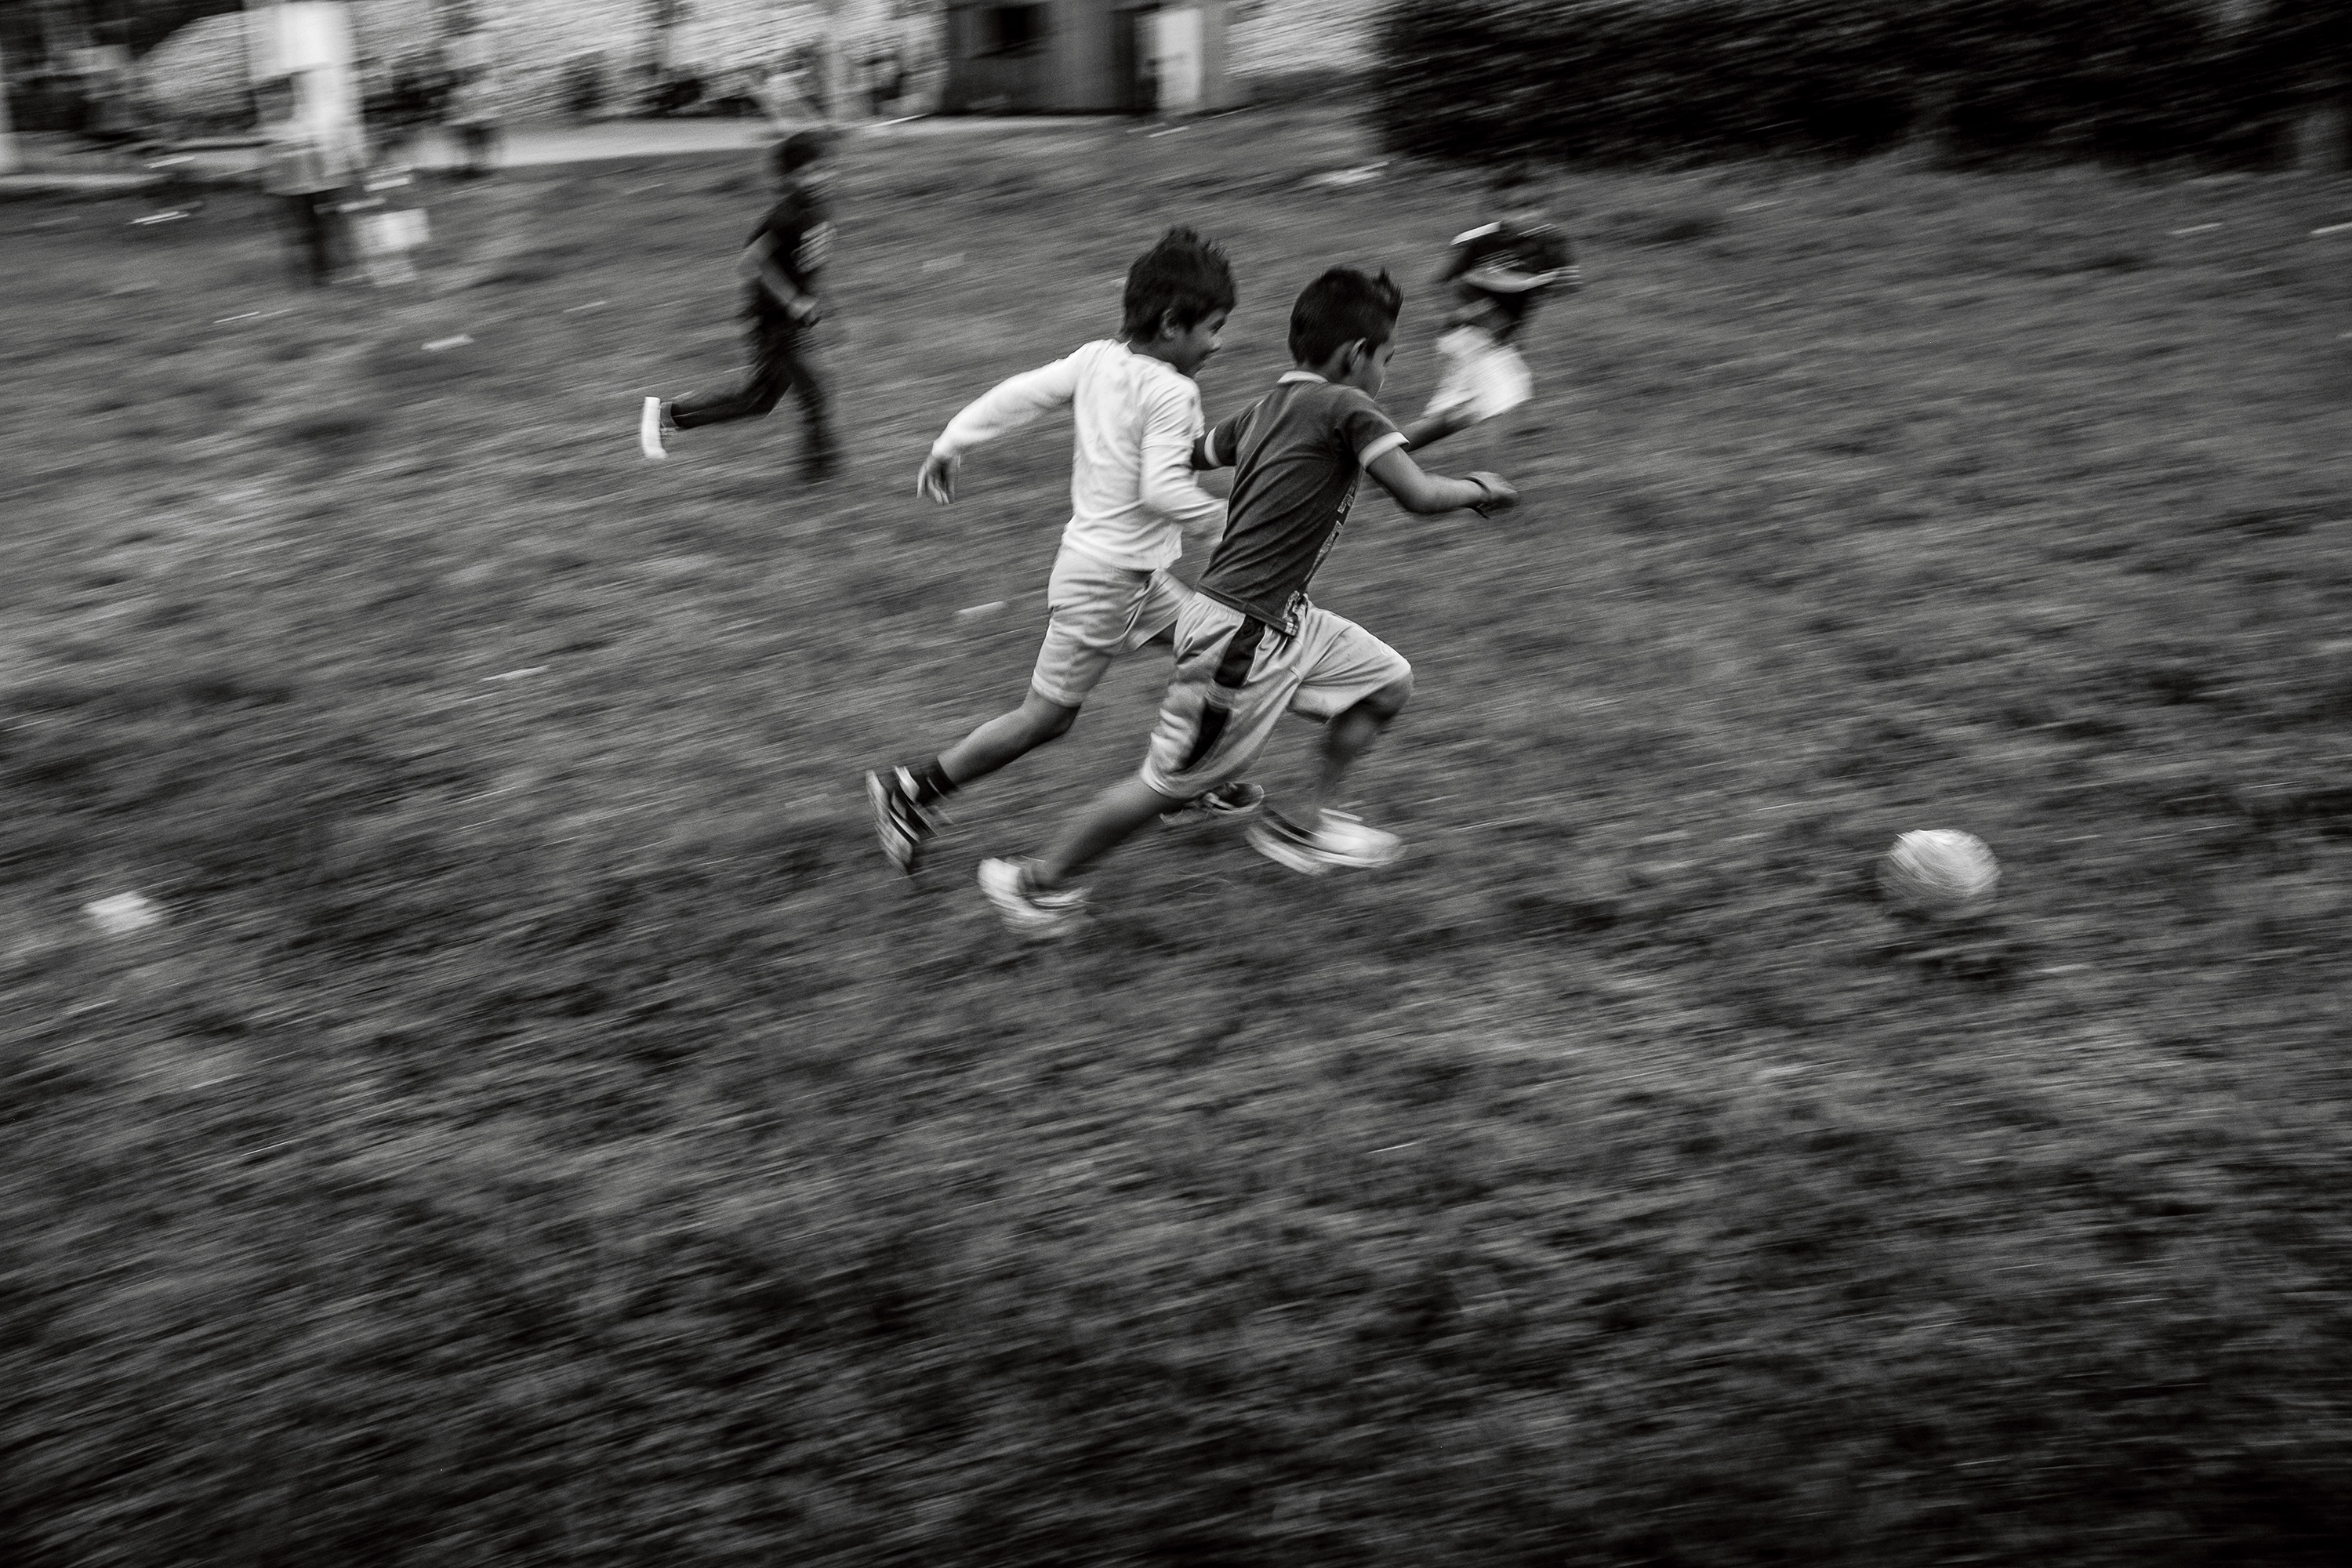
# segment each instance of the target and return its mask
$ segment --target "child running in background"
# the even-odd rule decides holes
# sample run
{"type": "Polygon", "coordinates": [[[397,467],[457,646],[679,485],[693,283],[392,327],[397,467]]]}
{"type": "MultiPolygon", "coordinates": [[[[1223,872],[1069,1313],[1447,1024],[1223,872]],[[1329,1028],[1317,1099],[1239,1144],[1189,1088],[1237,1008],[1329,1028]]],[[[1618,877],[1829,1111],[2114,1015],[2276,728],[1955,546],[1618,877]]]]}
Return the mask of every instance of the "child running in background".
{"type": "Polygon", "coordinates": [[[830,144],[819,132],[801,132],[776,144],[769,158],[778,200],[752,235],[738,263],[747,280],[745,313],[753,363],[744,381],[735,388],[665,402],[654,396],[643,400],[639,428],[641,451],[647,459],[666,458],[667,437],[702,426],[765,416],[789,390],[798,395],[805,426],[802,475],[813,483],[830,477],[837,466],[837,446],[831,427],[825,387],[810,357],[808,336],[824,314],[816,282],[829,257],[834,233],[825,198],[830,183],[825,159],[830,144]]]}
{"type": "MultiPolygon", "coordinates": [[[[869,773],[865,780],[881,847],[902,871],[917,871],[941,799],[1066,732],[1089,693],[1115,658],[1169,631],[1191,595],[1167,570],[1181,556],[1185,531],[1213,532],[1224,524],[1225,504],[1200,488],[1192,458],[1205,424],[1194,375],[1212,354],[1237,297],[1231,268],[1223,248],[1187,228],[1174,228],[1130,268],[1124,289],[1121,335],[1087,343],[1065,358],[1003,382],[961,412],[936,441],[917,476],[918,494],[947,505],[964,452],[1067,405],[1076,426],[1071,487],[1072,510],[1048,584],[1049,625],[1024,700],[931,759],[869,773]]],[[[1263,792],[1241,785],[1203,802],[1200,815],[1246,813],[1263,792]]]]}
{"type": "Polygon", "coordinates": [[[1466,428],[1528,400],[1533,382],[1515,342],[1537,305],[1555,290],[1575,290],[1581,281],[1569,237],[1549,217],[1549,191],[1540,177],[1522,164],[1499,171],[1489,186],[1498,217],[1455,237],[1436,282],[1452,289],[1457,302],[1437,347],[1446,368],[1439,389],[1412,434],[1419,447],[1466,428]]]}
{"type": "Polygon", "coordinates": [[[1266,812],[1248,835],[1260,852],[1299,872],[1388,864],[1400,853],[1399,839],[1329,805],[1343,775],[1403,708],[1413,684],[1405,658],[1359,626],[1309,603],[1306,590],[1345,525],[1366,471],[1409,512],[1508,509],[1518,496],[1501,477],[1482,472],[1464,480],[1426,475],[1406,453],[1407,438],[1374,401],[1385,376],[1402,295],[1388,276],[1333,268],[1301,293],[1290,320],[1289,346],[1297,367],[1254,405],[1221,423],[1202,440],[1196,467],[1235,467],[1229,522],[1177,625],[1177,664],[1140,773],[1097,795],[1035,860],[984,860],[978,872],[982,889],[1016,936],[1048,938],[1068,934],[1084,921],[1086,896],[1074,879],[1149,821],[1237,779],[1255,760],[1285,710],[1324,722],[1321,764],[1305,809],[1294,819],[1266,812]]]}

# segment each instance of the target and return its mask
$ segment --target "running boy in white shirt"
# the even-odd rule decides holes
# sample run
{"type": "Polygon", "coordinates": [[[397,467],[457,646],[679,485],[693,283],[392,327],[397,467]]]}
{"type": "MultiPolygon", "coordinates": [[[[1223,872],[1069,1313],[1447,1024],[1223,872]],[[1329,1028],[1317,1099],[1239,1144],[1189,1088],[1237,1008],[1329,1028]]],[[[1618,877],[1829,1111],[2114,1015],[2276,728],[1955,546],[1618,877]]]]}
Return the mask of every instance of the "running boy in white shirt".
{"type": "MultiPolygon", "coordinates": [[[[1167,570],[1181,554],[1183,533],[1222,531],[1226,505],[1199,487],[1192,451],[1206,426],[1194,374],[1213,353],[1237,295],[1223,249],[1188,228],[1174,228],[1131,267],[1125,284],[1121,337],[1090,342],[1062,360],[1007,380],[961,411],[935,442],[918,476],[918,493],[943,505],[952,500],[956,473],[965,451],[1068,405],[1076,432],[1071,486],[1072,509],[1048,586],[1050,622],[1024,700],[930,760],[868,773],[865,783],[882,848],[903,872],[917,871],[940,799],[1067,732],[1084,701],[1115,658],[1168,632],[1191,595],[1167,570]]],[[[1202,796],[1194,809],[1205,816],[1244,814],[1264,795],[1257,785],[1236,784],[1202,796]]]]}

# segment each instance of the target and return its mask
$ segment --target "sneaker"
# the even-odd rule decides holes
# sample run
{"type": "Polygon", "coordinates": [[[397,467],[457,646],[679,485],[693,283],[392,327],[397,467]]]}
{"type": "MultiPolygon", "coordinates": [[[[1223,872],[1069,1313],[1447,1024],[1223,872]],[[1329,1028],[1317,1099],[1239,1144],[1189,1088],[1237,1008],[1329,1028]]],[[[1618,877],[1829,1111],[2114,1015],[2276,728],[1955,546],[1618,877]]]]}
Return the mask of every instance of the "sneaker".
{"type": "Polygon", "coordinates": [[[1234,780],[1160,816],[1161,825],[1171,827],[1185,826],[1208,821],[1245,816],[1258,810],[1266,794],[1262,786],[1234,780]]]}
{"type": "Polygon", "coordinates": [[[869,771],[864,779],[877,836],[885,855],[905,874],[911,876],[919,869],[924,844],[937,834],[937,826],[930,813],[916,802],[911,780],[904,769],[893,769],[887,773],[869,771]]]}
{"type": "Polygon", "coordinates": [[[1302,828],[1270,810],[1250,826],[1246,835],[1251,845],[1270,858],[1302,874],[1316,875],[1333,868],[1377,868],[1393,863],[1402,852],[1399,837],[1368,826],[1353,815],[1325,809],[1313,829],[1302,828]]]}
{"type": "Polygon", "coordinates": [[[978,870],[979,886],[1013,935],[1029,940],[1051,940],[1069,935],[1084,926],[1087,911],[1087,896],[1084,889],[1073,889],[1053,893],[1037,892],[1027,887],[1027,862],[989,858],[982,862],[978,870]]]}
{"type": "Polygon", "coordinates": [[[653,460],[666,459],[667,454],[663,439],[667,418],[660,398],[649,396],[644,399],[640,421],[639,435],[641,452],[644,458],[653,460]]]}

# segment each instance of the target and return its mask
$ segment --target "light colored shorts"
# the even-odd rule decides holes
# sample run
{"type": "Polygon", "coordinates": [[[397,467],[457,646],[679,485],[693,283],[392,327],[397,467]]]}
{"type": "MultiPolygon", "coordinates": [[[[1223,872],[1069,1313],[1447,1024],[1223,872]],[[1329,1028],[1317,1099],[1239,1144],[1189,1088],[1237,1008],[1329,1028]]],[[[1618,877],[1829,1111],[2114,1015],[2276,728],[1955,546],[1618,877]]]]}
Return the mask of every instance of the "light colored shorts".
{"type": "Polygon", "coordinates": [[[1135,650],[1172,626],[1192,594],[1164,569],[1144,571],[1119,567],[1066,547],[1058,553],[1048,585],[1049,626],[1032,674],[1032,689],[1050,701],[1065,707],[1078,708],[1117,658],[1135,650]]]}
{"type": "Polygon", "coordinates": [[[1430,416],[1459,412],[1475,423],[1491,419],[1527,402],[1532,395],[1532,377],[1521,354],[1481,328],[1465,325],[1447,332],[1436,344],[1445,373],[1424,414],[1430,416]]]}
{"type": "Polygon", "coordinates": [[[1150,788],[1173,798],[1190,799],[1240,776],[1255,761],[1283,712],[1328,721],[1412,671],[1403,657],[1353,622],[1308,605],[1298,617],[1298,631],[1289,636],[1204,595],[1194,595],[1177,622],[1177,662],[1139,776],[1150,788]]]}

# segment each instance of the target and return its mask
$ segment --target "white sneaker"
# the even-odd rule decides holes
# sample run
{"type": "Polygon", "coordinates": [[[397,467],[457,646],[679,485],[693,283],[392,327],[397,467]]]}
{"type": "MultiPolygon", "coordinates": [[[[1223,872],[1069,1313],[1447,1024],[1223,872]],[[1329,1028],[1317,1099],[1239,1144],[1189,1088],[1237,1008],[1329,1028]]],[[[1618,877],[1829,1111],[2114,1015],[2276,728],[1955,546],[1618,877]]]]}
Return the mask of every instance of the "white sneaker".
{"type": "Polygon", "coordinates": [[[1087,895],[1083,889],[1073,889],[1053,893],[1035,892],[1025,886],[1026,862],[987,858],[978,868],[978,880],[982,891],[1013,935],[1028,940],[1051,940],[1069,935],[1086,924],[1087,895]]]}
{"type": "Polygon", "coordinates": [[[1325,809],[1313,829],[1302,828],[1269,810],[1247,829],[1248,842],[1269,858],[1303,874],[1317,875],[1335,867],[1366,868],[1384,867],[1396,861],[1403,850],[1399,837],[1368,826],[1353,815],[1325,809]]]}
{"type": "Polygon", "coordinates": [[[662,460],[667,457],[663,437],[665,421],[661,398],[649,396],[644,399],[639,429],[641,453],[646,459],[662,460]]]}

